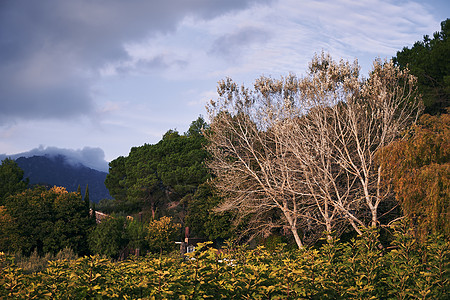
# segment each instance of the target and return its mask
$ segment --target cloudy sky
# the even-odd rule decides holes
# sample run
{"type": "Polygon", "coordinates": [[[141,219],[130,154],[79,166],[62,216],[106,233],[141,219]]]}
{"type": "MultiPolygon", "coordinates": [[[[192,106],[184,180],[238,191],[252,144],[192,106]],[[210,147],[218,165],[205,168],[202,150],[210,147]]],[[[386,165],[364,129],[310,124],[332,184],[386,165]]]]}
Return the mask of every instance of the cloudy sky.
{"type": "Polygon", "coordinates": [[[1,0],[0,5],[0,154],[55,152],[59,149],[85,159],[103,163],[128,154],[131,147],[158,142],[169,128],[185,132],[190,123],[200,115],[205,115],[205,103],[216,96],[216,82],[229,76],[239,83],[250,85],[260,75],[278,77],[292,72],[299,75],[303,74],[315,52],[327,51],[336,59],[358,60],[366,75],[374,58],[391,58],[399,50],[440,29],[440,22],[450,16],[450,4],[445,0],[412,1],[404,0],[265,0],[261,1],[239,0],[93,0],[64,1],[60,0],[1,0]]]}

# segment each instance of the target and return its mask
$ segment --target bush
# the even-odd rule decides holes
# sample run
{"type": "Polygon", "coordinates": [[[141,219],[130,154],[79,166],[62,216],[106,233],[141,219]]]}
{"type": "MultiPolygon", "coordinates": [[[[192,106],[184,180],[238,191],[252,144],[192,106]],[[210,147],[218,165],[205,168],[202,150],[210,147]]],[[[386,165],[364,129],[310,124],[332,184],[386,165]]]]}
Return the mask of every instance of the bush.
{"type": "Polygon", "coordinates": [[[344,243],[331,238],[321,248],[286,251],[278,248],[271,252],[262,246],[255,249],[231,245],[222,251],[209,248],[204,244],[186,260],[168,256],[151,256],[116,262],[94,256],[81,258],[74,261],[52,261],[44,271],[26,274],[6,255],[0,253],[0,298],[28,299],[33,298],[81,299],[85,298],[106,299],[110,298],[184,299],[220,298],[225,299],[417,299],[446,299],[450,292],[450,241],[440,236],[432,236],[420,244],[402,223],[393,228],[394,242],[388,247],[380,247],[377,230],[365,232],[362,236],[344,243]]]}

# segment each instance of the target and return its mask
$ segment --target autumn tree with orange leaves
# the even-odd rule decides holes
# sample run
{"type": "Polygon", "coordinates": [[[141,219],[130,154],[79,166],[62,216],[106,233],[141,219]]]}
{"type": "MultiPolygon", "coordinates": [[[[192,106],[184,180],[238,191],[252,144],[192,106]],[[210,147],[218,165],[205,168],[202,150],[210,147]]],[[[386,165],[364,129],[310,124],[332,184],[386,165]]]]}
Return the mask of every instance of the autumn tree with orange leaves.
{"type": "Polygon", "coordinates": [[[383,149],[378,156],[383,167],[386,182],[393,187],[397,200],[400,204],[405,216],[409,218],[419,237],[423,238],[430,233],[441,233],[449,237],[450,230],[450,114],[443,114],[439,116],[422,115],[418,125],[414,126],[406,138],[395,142],[383,149]]]}

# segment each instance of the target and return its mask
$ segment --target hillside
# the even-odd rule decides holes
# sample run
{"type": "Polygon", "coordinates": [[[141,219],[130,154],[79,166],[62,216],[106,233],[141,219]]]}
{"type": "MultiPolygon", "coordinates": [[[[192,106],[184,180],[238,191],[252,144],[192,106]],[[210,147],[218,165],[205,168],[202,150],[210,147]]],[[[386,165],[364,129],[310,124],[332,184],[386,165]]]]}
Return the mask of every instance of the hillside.
{"type": "Polygon", "coordinates": [[[92,169],[80,164],[69,164],[64,156],[59,155],[57,156],[35,156],[27,158],[21,157],[16,159],[17,164],[24,172],[24,177],[29,179],[31,184],[45,184],[65,187],[69,192],[76,191],[80,185],[83,197],[87,183],[89,186],[89,196],[91,201],[97,203],[102,199],[111,198],[107,189],[104,183],[107,173],[92,169]]]}

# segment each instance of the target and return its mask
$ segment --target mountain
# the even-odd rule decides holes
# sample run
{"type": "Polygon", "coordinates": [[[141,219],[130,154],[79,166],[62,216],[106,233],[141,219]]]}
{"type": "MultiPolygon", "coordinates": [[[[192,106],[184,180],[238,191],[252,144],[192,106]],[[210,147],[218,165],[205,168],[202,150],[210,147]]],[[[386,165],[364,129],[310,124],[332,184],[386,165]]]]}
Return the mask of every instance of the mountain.
{"type": "Polygon", "coordinates": [[[66,157],[62,155],[44,156],[20,157],[15,160],[18,165],[24,172],[24,177],[29,179],[31,184],[40,184],[62,186],[66,188],[69,192],[77,191],[79,185],[81,190],[83,197],[87,184],[89,187],[89,195],[90,201],[98,203],[101,199],[111,199],[109,192],[104,183],[107,173],[92,169],[79,163],[76,164],[70,163],[66,157]]]}

